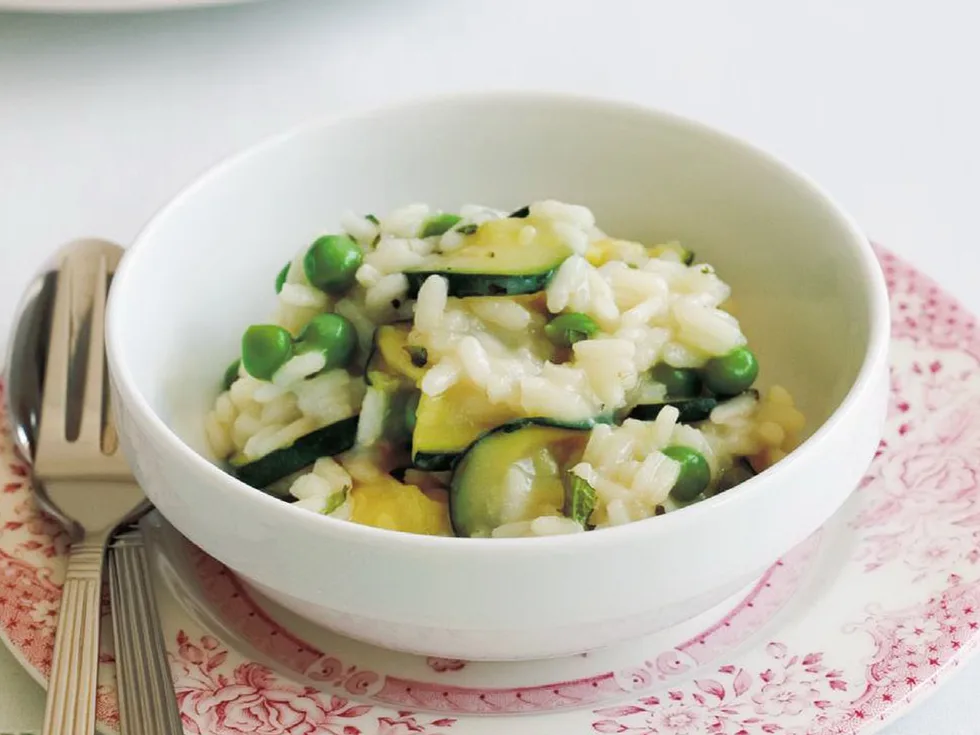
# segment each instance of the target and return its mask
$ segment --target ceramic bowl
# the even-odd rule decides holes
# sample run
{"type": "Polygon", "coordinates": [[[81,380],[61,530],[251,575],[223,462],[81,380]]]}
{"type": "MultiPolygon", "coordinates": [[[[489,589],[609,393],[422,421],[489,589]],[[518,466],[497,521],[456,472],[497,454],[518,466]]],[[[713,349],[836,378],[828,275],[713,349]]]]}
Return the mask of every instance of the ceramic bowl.
{"type": "Polygon", "coordinates": [[[141,232],[114,279],[108,313],[108,356],[123,448],[150,500],[179,531],[263,593],[297,613],[347,635],[395,649],[465,659],[514,659],[574,654],[673,625],[726,601],[827,520],[855,488],[875,451],[886,406],[888,311],[884,281],[869,243],[848,215],[818,186],[777,159],[737,139],[673,115],[609,101],[542,94],[488,92],[409,101],[363,114],[319,121],[271,139],[215,167],[179,194],[141,232]],[[406,535],[348,523],[302,511],[238,482],[209,459],[202,421],[245,326],[268,318],[274,306],[273,276],[295,251],[335,225],[343,210],[378,212],[420,200],[450,211],[469,201],[509,209],[543,197],[587,204],[607,232],[642,241],[679,239],[732,285],[739,318],[763,366],[759,384],[780,383],[791,389],[809,420],[809,438],[785,460],[730,492],[663,517],[570,537],[480,540],[406,535]]]}

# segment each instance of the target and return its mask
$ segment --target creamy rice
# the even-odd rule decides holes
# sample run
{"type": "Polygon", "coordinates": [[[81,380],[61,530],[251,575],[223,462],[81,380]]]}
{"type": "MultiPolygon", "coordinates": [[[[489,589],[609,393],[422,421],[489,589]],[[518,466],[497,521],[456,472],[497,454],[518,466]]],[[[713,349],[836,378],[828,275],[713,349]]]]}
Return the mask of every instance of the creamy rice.
{"type": "Polygon", "coordinates": [[[510,422],[546,420],[581,431],[580,454],[566,471],[595,492],[587,520],[570,518],[558,507],[533,517],[516,516],[492,528],[492,537],[557,535],[633,522],[682,508],[674,490],[686,468],[665,449],[694,450],[703,460],[710,477],[701,496],[721,491],[733,466],[757,472],[783,458],[799,441],[805,424],[789,393],[780,386],[716,396],[703,387],[695,398],[709,398],[705,414],[680,422],[680,410],[651,372],[657,366],[684,369],[691,375],[709,376],[715,363],[749,344],[730,307],[731,290],[708,263],[693,261],[678,243],[646,244],[607,236],[587,207],[550,200],[530,204],[524,222],[510,227],[508,213],[479,205],[465,205],[447,230],[423,237],[427,223],[444,214],[424,204],[410,204],[379,218],[346,212],[338,224],[360,250],[359,266],[346,293],[328,293],[312,285],[304,267],[305,247],[286,267],[272,321],[299,341],[311,320],[328,312],[344,317],[354,329],[356,348],[347,366],[330,368],[320,351],[297,352],[266,379],[255,378],[241,366],[204,421],[213,454],[239,468],[291,447],[304,436],[358,416],[353,444],[335,456],[314,457],[310,465],[277,481],[299,508],[354,520],[370,515],[375,526],[398,527],[396,508],[414,490],[412,511],[436,512],[447,503],[452,474],[409,470],[418,484],[405,484],[388,473],[413,463],[404,435],[391,439],[392,393],[369,383],[379,326],[405,323],[405,347],[425,359],[408,389],[414,400],[435,401],[450,395],[460,411],[488,429],[510,422]],[[455,296],[457,272],[439,269],[445,258],[467,253],[477,232],[499,232],[530,253],[545,239],[566,254],[535,292],[455,296]],[[559,315],[580,314],[596,327],[591,334],[557,350],[547,328],[559,315]],[[629,418],[639,406],[662,405],[654,419],[629,418]],[[414,272],[432,270],[413,288],[414,272]]]}

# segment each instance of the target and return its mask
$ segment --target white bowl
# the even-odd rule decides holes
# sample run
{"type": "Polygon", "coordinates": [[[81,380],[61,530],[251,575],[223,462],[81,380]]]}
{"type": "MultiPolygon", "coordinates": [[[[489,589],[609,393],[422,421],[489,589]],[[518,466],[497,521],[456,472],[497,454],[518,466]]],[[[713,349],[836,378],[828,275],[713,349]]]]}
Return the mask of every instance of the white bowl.
{"type": "Polygon", "coordinates": [[[149,498],[180,532],[285,607],[346,634],[394,649],[469,659],[527,658],[572,654],[661,629],[705,611],[735,593],[823,523],[852,492],[874,453],[885,413],[889,319],[885,284],[871,247],[849,216],[816,185],[781,162],[736,139],[668,114],[611,102],[554,95],[493,93],[451,96],[400,104],[358,116],[322,121],[281,135],[220,164],[176,197],[140,234],[115,277],[108,312],[108,351],[123,448],[149,498]],[[272,281],[283,261],[324,231],[334,228],[343,210],[379,212],[418,200],[449,210],[471,201],[511,209],[543,197],[587,204],[611,234],[648,241],[679,238],[732,284],[739,316],[762,365],[760,382],[788,385],[809,419],[812,435],[787,459],[728,493],[659,518],[570,537],[477,540],[406,535],[335,520],[292,507],[232,478],[210,461],[201,423],[246,324],[267,319],[274,305],[272,281]]]}

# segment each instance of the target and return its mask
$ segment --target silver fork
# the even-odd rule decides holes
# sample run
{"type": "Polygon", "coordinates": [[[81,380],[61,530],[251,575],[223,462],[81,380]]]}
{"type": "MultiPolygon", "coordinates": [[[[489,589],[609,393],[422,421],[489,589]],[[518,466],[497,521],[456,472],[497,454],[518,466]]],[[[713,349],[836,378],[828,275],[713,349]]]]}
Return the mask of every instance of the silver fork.
{"type": "Polygon", "coordinates": [[[95,730],[95,704],[99,647],[101,587],[106,544],[113,530],[145,500],[120,452],[107,400],[104,345],[104,316],[109,277],[120,257],[118,248],[93,240],[77,242],[67,253],[58,274],[49,341],[34,470],[40,506],[65,523],[71,542],[58,619],[42,735],[92,735],[95,730]]]}

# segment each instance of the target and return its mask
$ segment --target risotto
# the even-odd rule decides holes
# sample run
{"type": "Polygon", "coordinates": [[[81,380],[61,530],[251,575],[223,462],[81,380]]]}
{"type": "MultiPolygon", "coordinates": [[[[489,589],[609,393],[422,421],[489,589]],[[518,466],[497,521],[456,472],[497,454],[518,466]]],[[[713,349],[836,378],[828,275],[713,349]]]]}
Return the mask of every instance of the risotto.
{"type": "Polygon", "coordinates": [[[773,385],[763,393],[756,387],[759,365],[731,308],[730,288],[711,267],[677,242],[650,244],[615,238],[600,230],[590,209],[547,199],[509,213],[473,205],[449,214],[415,203],[383,216],[346,214],[337,230],[304,247],[276,276],[277,312],[268,323],[249,326],[242,336],[240,357],[226,370],[222,389],[205,421],[212,453],[240,480],[311,512],[396,531],[467,537],[539,536],[591,531],[661,515],[731,488],[782,458],[797,445],[805,422],[786,389],[773,385]]]}

